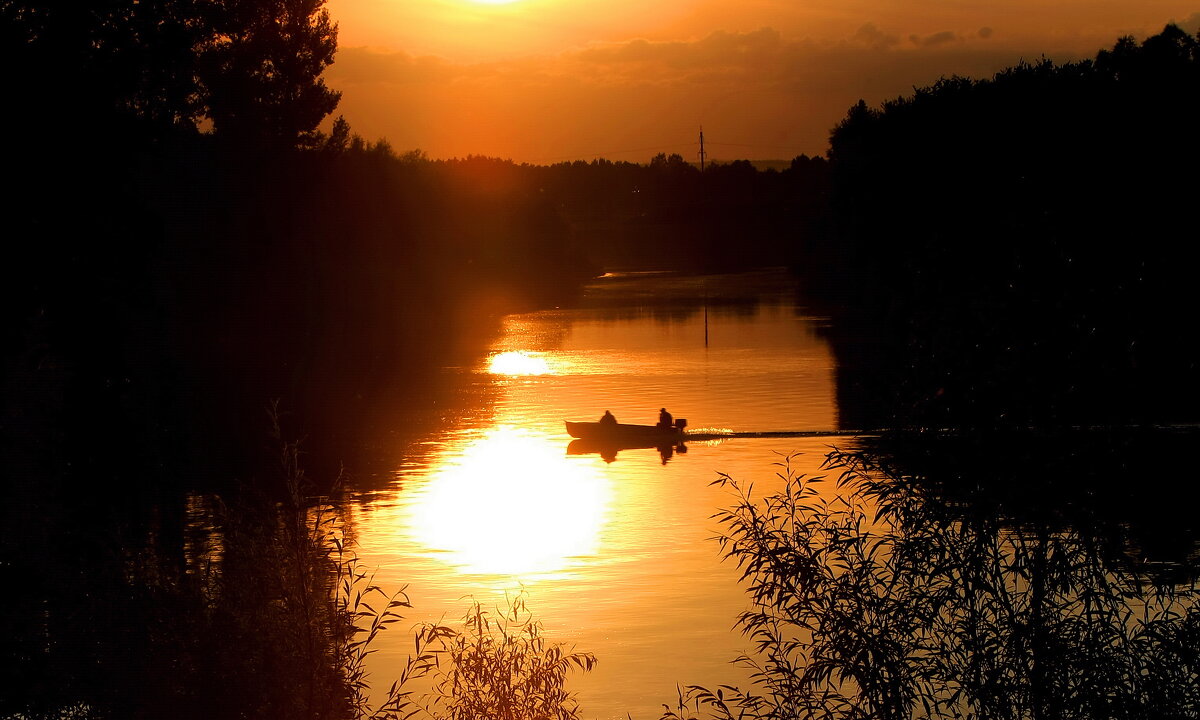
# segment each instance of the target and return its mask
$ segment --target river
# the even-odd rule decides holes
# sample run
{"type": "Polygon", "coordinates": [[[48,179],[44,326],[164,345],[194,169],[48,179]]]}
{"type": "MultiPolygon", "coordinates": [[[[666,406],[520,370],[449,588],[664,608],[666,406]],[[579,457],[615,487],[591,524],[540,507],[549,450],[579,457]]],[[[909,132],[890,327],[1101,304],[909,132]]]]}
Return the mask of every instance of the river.
{"type": "Polygon", "coordinates": [[[390,591],[406,585],[414,609],[378,641],[370,668],[378,688],[389,684],[411,651],[413,623],[461,618],[473,597],[487,607],[505,606],[505,596],[521,592],[550,639],[596,655],[598,662],[592,673],[570,679],[585,718],[653,718],[676,699],[676,684],[745,683],[746,673],[731,663],[749,644],[734,628],[735,616],[748,605],[733,564],[721,562],[713,513],[732,502],[726,490],[709,485],[723,472],[765,491],[777,485],[785,461],[797,472],[817,474],[829,445],[851,446],[852,436],[780,437],[790,432],[838,430],[834,359],[819,332],[821,322],[798,306],[793,283],[782,270],[722,276],[684,276],[651,273],[609,274],[590,283],[573,306],[507,316],[488,350],[472,364],[442,368],[440,381],[461,399],[442,427],[406,443],[389,483],[358,495],[348,514],[365,567],[376,569],[376,582],[390,591]],[[570,453],[563,420],[596,420],[607,408],[622,422],[654,423],[662,406],[688,421],[690,431],[729,433],[731,437],[686,444],[682,452],[661,453],[653,449],[622,450],[614,457],[570,453]],[[765,438],[737,434],[779,433],[765,438]]]}

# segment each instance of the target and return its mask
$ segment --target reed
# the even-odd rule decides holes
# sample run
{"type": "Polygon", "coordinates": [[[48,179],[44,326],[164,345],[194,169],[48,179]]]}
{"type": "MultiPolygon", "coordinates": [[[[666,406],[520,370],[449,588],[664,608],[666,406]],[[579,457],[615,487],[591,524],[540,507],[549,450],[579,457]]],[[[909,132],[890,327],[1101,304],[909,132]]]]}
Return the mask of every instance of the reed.
{"type": "MultiPolygon", "coordinates": [[[[284,439],[277,412],[271,411],[272,435],[276,443],[282,493],[271,495],[249,492],[229,507],[222,504],[220,544],[222,548],[207,628],[236,638],[230,645],[218,644],[217,656],[233,660],[234,671],[225,680],[243,691],[233,694],[237,706],[220,708],[271,716],[330,720],[387,716],[369,702],[370,683],[365,663],[372,643],[382,631],[401,619],[401,610],[410,606],[404,587],[390,594],[375,584],[344,537],[340,519],[328,497],[312,495],[314,486],[303,467],[300,442],[284,439]]],[[[398,691],[393,687],[380,705],[385,705],[398,691]]]]}
{"type": "Polygon", "coordinates": [[[575,720],[579,710],[575,696],[566,690],[567,676],[574,670],[589,671],[596,661],[592,654],[571,651],[548,641],[528,607],[524,592],[509,600],[506,607],[490,612],[474,601],[464,618],[462,630],[439,622],[418,626],[414,638],[415,652],[375,706],[370,702],[371,680],[365,663],[378,636],[402,618],[402,611],[411,606],[404,587],[388,595],[373,579],[340,531],[337,515],[326,501],[305,495],[311,486],[301,465],[299,443],[284,441],[273,412],[273,433],[280,447],[279,459],[289,501],[280,512],[283,546],[294,561],[277,564],[287,578],[283,585],[295,588],[298,617],[287,621],[306,635],[301,656],[313,672],[308,686],[308,717],[394,720],[425,716],[431,720],[575,720]],[[432,688],[421,693],[415,687],[432,688]]]}
{"type": "Polygon", "coordinates": [[[305,470],[301,443],[286,438],[276,410],[271,411],[273,469],[225,494],[180,496],[172,505],[146,505],[146,517],[134,523],[107,506],[85,507],[86,498],[64,497],[45,504],[42,541],[14,540],[4,545],[3,577],[16,581],[5,587],[0,665],[9,681],[0,685],[0,717],[39,719],[84,718],[287,718],[297,720],[399,720],[415,712],[432,719],[468,717],[481,707],[499,717],[574,718],[578,708],[564,687],[570,668],[590,668],[595,658],[548,643],[521,599],[497,617],[476,605],[463,631],[440,625],[423,628],[415,638],[419,651],[391,685],[381,685],[368,673],[368,661],[382,633],[394,627],[410,604],[404,588],[383,590],[357,555],[332,490],[323,495],[305,470]],[[440,696],[418,698],[416,688],[427,689],[431,680],[440,696]]]}
{"type": "Polygon", "coordinates": [[[440,720],[574,720],[579,717],[579,706],[574,694],[565,689],[570,672],[589,672],[597,662],[594,655],[549,643],[526,604],[524,592],[508,600],[507,606],[490,612],[474,600],[463,619],[462,630],[440,623],[427,623],[418,629],[415,640],[416,654],[410,658],[404,673],[404,680],[426,678],[432,681],[431,691],[418,695],[406,693],[388,708],[406,718],[414,716],[440,720]]]}
{"type": "Polygon", "coordinates": [[[663,718],[677,720],[699,718],[1119,718],[1196,717],[1200,710],[1200,610],[1195,585],[1154,584],[1113,559],[1102,541],[1077,528],[1046,523],[1011,526],[994,516],[975,515],[940,501],[914,480],[885,467],[868,453],[832,452],[824,469],[833,475],[838,493],[818,492],[831,482],[828,475],[809,477],[792,471],[789,457],[780,463],[783,490],[756,500],[750,487],[722,474],[714,483],[729,489],[735,503],[714,516],[724,527],[719,540],[723,556],[739,565],[752,605],[737,621],[754,649],[735,661],[751,669],[753,687],[684,687],[675,708],[664,707],[663,718]]]}

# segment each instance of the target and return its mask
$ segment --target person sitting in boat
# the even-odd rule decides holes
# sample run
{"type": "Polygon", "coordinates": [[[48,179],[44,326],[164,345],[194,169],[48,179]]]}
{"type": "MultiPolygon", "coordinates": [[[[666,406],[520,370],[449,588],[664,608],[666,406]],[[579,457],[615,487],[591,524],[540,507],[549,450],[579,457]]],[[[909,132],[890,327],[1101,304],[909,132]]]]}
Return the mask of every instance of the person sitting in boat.
{"type": "Polygon", "coordinates": [[[617,424],[617,420],[610,410],[606,410],[604,414],[600,419],[599,422],[605,424],[610,424],[614,425],[617,424]]]}
{"type": "Polygon", "coordinates": [[[665,428],[669,428],[673,427],[673,419],[671,414],[664,408],[660,409],[658,424],[659,427],[665,428]]]}

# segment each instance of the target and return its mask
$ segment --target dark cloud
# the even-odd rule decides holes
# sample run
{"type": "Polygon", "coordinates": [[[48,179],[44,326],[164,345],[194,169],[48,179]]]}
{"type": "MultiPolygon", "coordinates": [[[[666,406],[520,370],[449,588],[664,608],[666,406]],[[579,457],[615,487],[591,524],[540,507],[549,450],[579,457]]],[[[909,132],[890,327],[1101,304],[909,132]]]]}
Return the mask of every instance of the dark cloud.
{"type": "Polygon", "coordinates": [[[854,37],[854,41],[875,49],[885,49],[894,46],[900,42],[899,36],[882,32],[874,23],[868,23],[859,28],[854,37]]]}
{"type": "Polygon", "coordinates": [[[696,41],[651,42],[641,38],[622,43],[598,46],[574,53],[571,57],[581,62],[598,65],[649,63],[677,69],[737,65],[765,60],[778,53],[784,45],[779,32],[771,28],[763,28],[752,32],[740,33],[718,31],[696,41]]]}
{"type": "Polygon", "coordinates": [[[952,31],[943,31],[922,37],[917,35],[910,35],[909,39],[912,44],[926,48],[942,45],[959,40],[959,36],[952,31]]]}
{"type": "Polygon", "coordinates": [[[334,64],[328,72],[328,76],[346,84],[380,83],[391,84],[403,84],[447,81],[459,72],[455,65],[436,57],[414,57],[402,51],[376,51],[366,48],[342,48],[338,50],[334,64]]]}

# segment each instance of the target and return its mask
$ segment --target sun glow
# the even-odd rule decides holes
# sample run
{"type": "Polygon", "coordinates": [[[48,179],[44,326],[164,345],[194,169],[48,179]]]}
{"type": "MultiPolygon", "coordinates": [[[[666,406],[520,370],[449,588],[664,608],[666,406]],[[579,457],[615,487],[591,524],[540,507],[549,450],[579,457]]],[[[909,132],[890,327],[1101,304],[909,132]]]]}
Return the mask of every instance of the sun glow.
{"type": "Polygon", "coordinates": [[[516,351],[507,351],[492,356],[488,363],[488,370],[490,374],[501,375],[522,376],[551,374],[552,370],[548,362],[542,356],[516,351]]]}
{"type": "Polygon", "coordinates": [[[510,427],[500,427],[464,449],[460,456],[449,459],[412,507],[409,522],[419,541],[461,572],[524,577],[558,572],[570,566],[572,558],[596,554],[610,499],[608,483],[588,464],[573,462],[564,455],[561,442],[510,427]]]}

